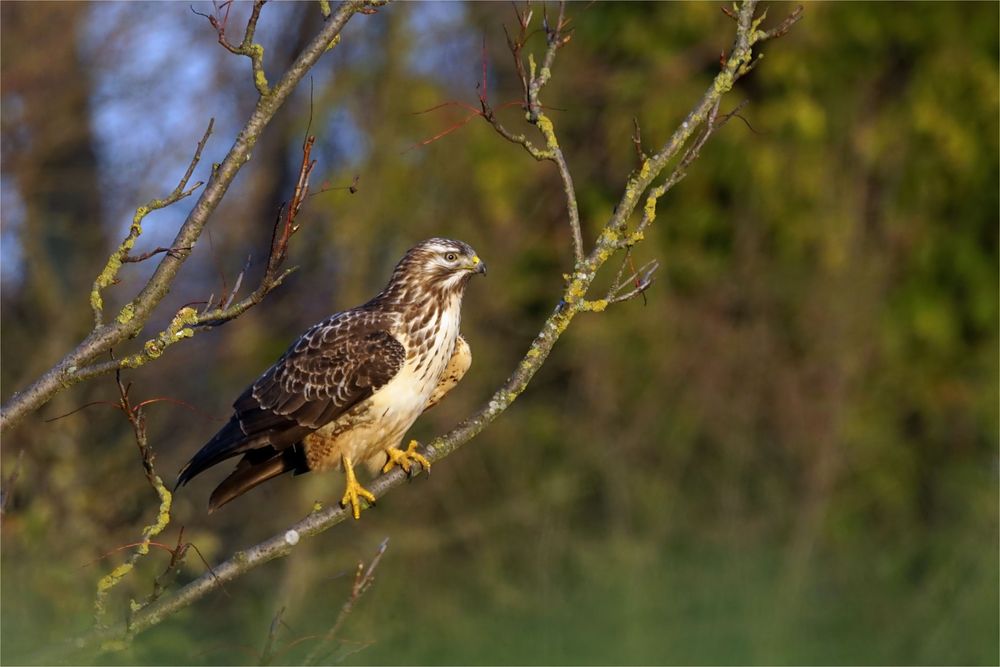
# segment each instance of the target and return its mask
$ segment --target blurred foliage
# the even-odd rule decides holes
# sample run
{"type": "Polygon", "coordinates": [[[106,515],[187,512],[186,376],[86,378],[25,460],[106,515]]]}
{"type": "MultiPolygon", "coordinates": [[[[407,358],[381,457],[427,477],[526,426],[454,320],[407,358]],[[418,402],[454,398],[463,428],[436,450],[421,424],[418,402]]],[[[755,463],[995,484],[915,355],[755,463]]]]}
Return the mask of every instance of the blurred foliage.
{"type": "MultiPolygon", "coordinates": [[[[344,625],[335,659],[368,663],[998,663],[998,650],[998,87],[998,4],[808,4],[805,18],[787,37],[764,46],[765,59],[723,105],[751,104],[712,139],[686,179],[662,201],[655,231],[633,259],[661,259],[664,275],[646,297],[576,321],[529,389],[493,428],[355,522],[303,543],[290,558],[269,564],[143,635],[128,652],[92,658],[109,663],[255,663],[276,610],[287,606],[276,662],[297,662],[332,625],[349,591],[355,564],[391,538],[374,585],[344,625]]],[[[376,292],[403,249],[426,235],[453,235],[474,244],[491,272],[467,294],[464,327],[476,361],[460,389],[418,423],[413,433],[426,440],[471,412],[509,372],[556,298],[571,256],[559,181],[552,165],[538,165],[477,119],[433,143],[420,144],[463,119],[460,107],[415,114],[450,99],[475,104],[485,34],[493,105],[519,96],[500,25],[514,20],[506,4],[400,4],[358,20],[315,75],[312,118],[321,170],[332,187],[360,177],[358,194],[333,189],[308,201],[293,252],[301,270],[281,290],[237,322],[184,343],[131,377],[135,399],[166,396],[197,405],[199,414],[168,403],[150,406],[149,428],[160,471],[168,477],[214,430],[232,398],[307,325],[376,292]]],[[[96,30],[105,44],[48,55],[48,43],[10,16],[51,26],[59,5],[3,3],[4,244],[19,244],[24,269],[3,276],[3,397],[7,397],[70,345],[89,316],[85,291],[124,219],[120,191],[63,200],[78,220],[73,244],[40,242],[54,227],[51,188],[107,180],[124,158],[90,138],[79,98],[45,92],[117,71],[113,45],[160,21],[146,4],[123,6],[96,30]],[[34,110],[40,98],[76,144],[64,163],[33,139],[49,134],[34,110]],[[46,283],[37,268],[64,267],[62,282],[46,283]]],[[[3,522],[2,659],[14,663],[89,626],[95,581],[125,555],[82,566],[135,538],[156,509],[124,418],[103,405],[44,423],[89,401],[114,399],[113,381],[101,380],[63,395],[3,442],[3,480],[25,455],[3,522]]],[[[571,4],[575,31],[544,94],[575,176],[586,233],[593,235],[609,214],[636,159],[630,135],[636,117],[648,151],[664,141],[710,81],[733,28],[714,3],[571,4]]],[[[211,242],[201,244],[163,312],[230,286],[248,254],[262,260],[274,213],[286,194],[309,116],[308,89],[281,113],[213,222],[211,242]]],[[[339,477],[312,475],[274,482],[209,518],[203,508],[214,479],[200,480],[177,496],[169,541],[180,527],[211,562],[288,527],[317,499],[335,502],[339,477]]],[[[218,49],[203,65],[187,132],[147,161],[174,180],[208,115],[238,120],[253,101],[249,70],[218,49]]],[[[311,4],[266,7],[260,29],[272,73],[320,18],[311,4]]],[[[155,550],[113,600],[145,597],[168,556],[155,550]]],[[[158,36],[177,44],[212,42],[214,35],[192,14],[158,36]]],[[[162,69],[148,69],[146,83],[116,92],[125,102],[155,104],[162,69]]],[[[132,171],[135,204],[170,188],[146,180],[143,169],[132,171]]],[[[128,295],[150,267],[137,266],[117,290],[128,295]]],[[[191,553],[181,582],[205,570],[191,553]]],[[[517,107],[500,112],[509,127],[521,122],[517,107]]],[[[158,13],[188,13],[187,5],[160,6],[158,13]]]]}

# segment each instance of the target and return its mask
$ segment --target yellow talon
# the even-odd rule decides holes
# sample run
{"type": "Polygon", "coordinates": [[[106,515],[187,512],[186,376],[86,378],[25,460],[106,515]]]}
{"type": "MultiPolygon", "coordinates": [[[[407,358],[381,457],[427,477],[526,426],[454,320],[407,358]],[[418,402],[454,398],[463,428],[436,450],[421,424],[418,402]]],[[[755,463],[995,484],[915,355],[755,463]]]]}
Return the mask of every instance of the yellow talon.
{"type": "Polygon", "coordinates": [[[376,499],[374,495],[366,489],[360,485],[356,478],[351,460],[348,456],[343,456],[343,464],[346,480],[346,488],[340,504],[346,508],[350,503],[355,520],[359,519],[361,510],[359,498],[363,498],[373,505],[376,499]]]}
{"type": "Polygon", "coordinates": [[[386,449],[388,459],[382,470],[383,473],[389,472],[395,465],[399,465],[406,473],[410,473],[410,467],[414,461],[418,463],[429,473],[431,465],[428,459],[416,451],[418,444],[416,440],[411,440],[405,451],[395,447],[391,447],[386,449]]]}

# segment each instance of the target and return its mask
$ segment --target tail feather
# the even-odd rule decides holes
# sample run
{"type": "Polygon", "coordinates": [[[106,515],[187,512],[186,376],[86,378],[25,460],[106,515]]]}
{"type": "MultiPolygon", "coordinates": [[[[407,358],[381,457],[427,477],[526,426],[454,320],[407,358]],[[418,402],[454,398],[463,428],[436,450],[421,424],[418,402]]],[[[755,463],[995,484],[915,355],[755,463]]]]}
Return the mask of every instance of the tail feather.
{"type": "Polygon", "coordinates": [[[212,493],[209,500],[209,514],[220,507],[262,483],[287,472],[293,471],[297,474],[308,471],[301,446],[295,446],[276,453],[264,458],[266,450],[256,450],[247,453],[234,470],[212,493]]]}
{"type": "Polygon", "coordinates": [[[211,440],[202,447],[180,471],[174,489],[186,484],[197,475],[220,462],[254,447],[256,443],[244,433],[237,418],[233,417],[211,440]]]}

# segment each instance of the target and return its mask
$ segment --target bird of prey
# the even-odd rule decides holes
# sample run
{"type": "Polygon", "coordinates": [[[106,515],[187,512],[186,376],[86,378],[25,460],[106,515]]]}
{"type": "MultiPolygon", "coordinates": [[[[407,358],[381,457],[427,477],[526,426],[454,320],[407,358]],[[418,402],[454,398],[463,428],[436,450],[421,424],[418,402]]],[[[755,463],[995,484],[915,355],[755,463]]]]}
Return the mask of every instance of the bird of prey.
{"type": "Polygon", "coordinates": [[[234,471],[212,492],[208,506],[211,512],[258,485],[281,474],[343,469],[347,486],[340,504],[351,509],[355,520],[360,517],[360,498],[373,503],[375,497],[357,481],[353,465],[363,461],[374,472],[380,468],[385,472],[398,465],[408,472],[415,462],[429,470],[429,461],[416,450],[416,440],[404,450],[398,447],[403,436],[421,413],[435,404],[458,383],[471,364],[471,351],[459,332],[462,296],[471,276],[486,273],[485,265],[468,243],[434,237],[411,248],[397,264],[385,289],[361,306],[335,314],[308,329],[288,350],[235,400],[232,419],[181,469],[176,486],[184,485],[201,472],[233,456],[243,455],[234,471]]]}

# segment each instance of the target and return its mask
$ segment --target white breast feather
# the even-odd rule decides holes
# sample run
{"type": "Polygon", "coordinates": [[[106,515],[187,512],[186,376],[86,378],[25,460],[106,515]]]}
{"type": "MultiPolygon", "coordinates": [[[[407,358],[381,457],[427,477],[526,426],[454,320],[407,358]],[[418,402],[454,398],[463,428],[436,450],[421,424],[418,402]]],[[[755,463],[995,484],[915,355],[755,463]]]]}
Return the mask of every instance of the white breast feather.
{"type": "MultiPolygon", "coordinates": [[[[392,380],[372,395],[367,412],[374,417],[373,422],[344,434],[343,451],[357,461],[372,458],[371,466],[380,465],[384,458],[381,454],[385,448],[396,446],[416,419],[424,410],[439,382],[453,352],[460,325],[460,305],[454,302],[440,314],[440,322],[433,320],[427,325],[435,335],[428,351],[424,354],[408,355],[403,367],[392,380]]],[[[404,335],[397,336],[408,350],[412,344],[404,335]]]]}

